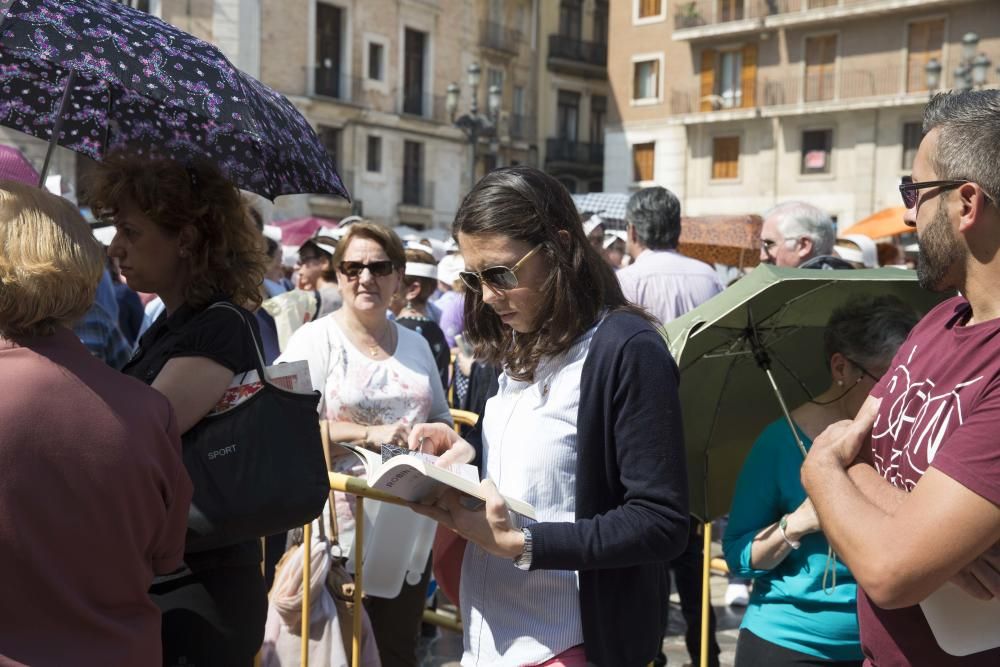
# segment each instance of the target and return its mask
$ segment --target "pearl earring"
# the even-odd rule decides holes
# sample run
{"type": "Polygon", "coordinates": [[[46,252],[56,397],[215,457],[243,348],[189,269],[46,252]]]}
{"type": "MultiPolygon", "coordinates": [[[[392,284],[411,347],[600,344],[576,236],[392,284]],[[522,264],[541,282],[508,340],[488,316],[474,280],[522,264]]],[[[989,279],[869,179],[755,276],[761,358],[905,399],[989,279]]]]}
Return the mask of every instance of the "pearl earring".
{"type": "Polygon", "coordinates": [[[837,382],[838,386],[843,386],[843,380],[838,380],[837,382]]]}

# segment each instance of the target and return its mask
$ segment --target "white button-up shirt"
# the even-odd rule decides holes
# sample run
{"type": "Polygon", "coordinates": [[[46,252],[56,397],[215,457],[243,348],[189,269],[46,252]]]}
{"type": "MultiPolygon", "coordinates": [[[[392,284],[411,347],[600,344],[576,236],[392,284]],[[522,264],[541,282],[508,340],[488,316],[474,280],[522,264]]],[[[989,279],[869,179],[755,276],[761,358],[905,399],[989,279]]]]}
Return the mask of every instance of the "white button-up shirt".
{"type": "MultiPolygon", "coordinates": [[[[501,374],[498,394],[488,401],[483,424],[483,452],[486,475],[495,482],[501,493],[527,501],[535,508],[539,522],[575,522],[576,496],[577,421],[582,370],[596,326],[575,342],[571,349],[558,358],[541,360],[533,383],[519,382],[501,374]]],[[[463,667],[537,665],[583,642],[578,572],[561,570],[520,571],[509,559],[494,557],[470,542],[463,560],[460,598],[465,625],[463,667]]],[[[530,528],[530,521],[513,513],[515,526],[530,528]]]]}
{"type": "Polygon", "coordinates": [[[682,255],[675,251],[655,251],[646,249],[642,252],[631,265],[616,272],[624,294],[628,300],[646,309],[663,324],[670,322],[722,291],[723,287],[714,269],[706,263],[682,255]]]}

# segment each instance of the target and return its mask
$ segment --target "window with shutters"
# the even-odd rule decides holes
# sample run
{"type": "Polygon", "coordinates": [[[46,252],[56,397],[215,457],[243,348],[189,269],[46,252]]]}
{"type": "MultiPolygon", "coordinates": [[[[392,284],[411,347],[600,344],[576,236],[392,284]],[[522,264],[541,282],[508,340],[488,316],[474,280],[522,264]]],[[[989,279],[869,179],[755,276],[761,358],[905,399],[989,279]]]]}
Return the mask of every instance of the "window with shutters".
{"type": "Polygon", "coordinates": [[[634,173],[633,178],[635,182],[645,182],[652,181],[654,173],[654,163],[655,141],[650,143],[636,144],[632,146],[634,173]]]}
{"type": "Polygon", "coordinates": [[[825,36],[806,37],[805,42],[805,64],[804,101],[809,102],[832,100],[835,96],[835,72],[837,45],[838,39],[837,35],[823,35],[825,36]]]}
{"type": "Polygon", "coordinates": [[[902,164],[901,166],[904,171],[911,171],[914,163],[916,153],[923,136],[922,127],[922,123],[918,122],[908,122],[903,125],[902,132],[902,164]]]}
{"type": "Polygon", "coordinates": [[[648,60],[637,61],[633,63],[633,100],[654,100],[659,98],[659,60],[652,59],[648,60]]]}
{"type": "Polygon", "coordinates": [[[908,38],[907,67],[907,92],[927,91],[926,66],[933,58],[942,63],[942,50],[944,35],[945,19],[928,20],[909,23],[908,38]]]}
{"type": "Polygon", "coordinates": [[[637,3],[637,15],[639,19],[648,18],[659,17],[663,10],[663,0],[635,0],[637,3]]]}
{"type": "Polygon", "coordinates": [[[756,105],[757,67],[757,48],[755,44],[748,44],[737,48],[719,50],[715,49],[706,49],[702,51],[700,76],[701,88],[700,103],[699,107],[701,111],[708,111],[732,108],[751,108],[756,105]]]}
{"type": "Polygon", "coordinates": [[[831,172],[832,145],[833,129],[822,129],[820,130],[807,130],[802,133],[801,148],[801,174],[826,174],[831,172]]]}
{"type": "Polygon", "coordinates": [[[735,179],[739,177],[740,136],[729,136],[727,137],[714,137],[712,144],[712,180],[735,179]]]}
{"type": "Polygon", "coordinates": [[[342,55],[345,40],[343,11],[340,7],[320,2],[316,6],[316,19],[314,75],[314,90],[317,95],[339,98],[346,92],[343,88],[341,79],[342,55]]]}

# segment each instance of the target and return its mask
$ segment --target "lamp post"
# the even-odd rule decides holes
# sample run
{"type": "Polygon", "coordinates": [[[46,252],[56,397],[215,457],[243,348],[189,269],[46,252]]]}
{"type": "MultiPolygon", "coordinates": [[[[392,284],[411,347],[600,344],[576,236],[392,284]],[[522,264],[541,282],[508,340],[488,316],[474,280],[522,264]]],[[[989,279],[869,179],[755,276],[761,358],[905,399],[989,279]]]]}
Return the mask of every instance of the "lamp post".
{"type": "Polygon", "coordinates": [[[477,63],[472,63],[467,70],[468,80],[471,96],[469,111],[456,118],[460,94],[460,89],[457,83],[450,83],[447,89],[446,107],[453,124],[463,131],[470,145],[470,188],[475,182],[477,148],[480,138],[495,138],[497,121],[501,102],[501,91],[498,85],[491,85],[488,91],[487,109],[485,114],[481,113],[478,106],[478,92],[481,76],[481,69],[477,63]]]}
{"type": "MultiPolygon", "coordinates": [[[[954,88],[961,91],[966,91],[983,86],[986,82],[986,78],[991,62],[985,54],[976,52],[980,38],[975,32],[969,32],[962,37],[962,59],[953,71],[954,83],[954,88]]],[[[927,85],[932,94],[943,83],[941,75],[943,70],[941,62],[936,58],[932,58],[925,67],[927,85]]]]}

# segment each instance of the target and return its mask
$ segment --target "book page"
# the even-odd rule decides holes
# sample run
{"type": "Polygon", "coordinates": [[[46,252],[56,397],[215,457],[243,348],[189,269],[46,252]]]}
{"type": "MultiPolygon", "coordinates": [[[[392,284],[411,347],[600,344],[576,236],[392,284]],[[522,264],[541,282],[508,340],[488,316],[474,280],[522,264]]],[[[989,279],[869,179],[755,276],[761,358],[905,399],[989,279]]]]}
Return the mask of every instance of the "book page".
{"type": "Polygon", "coordinates": [[[439,465],[440,457],[432,454],[409,450],[407,447],[388,444],[383,444],[381,449],[382,455],[382,462],[384,463],[397,456],[408,456],[441,469],[447,470],[477,485],[480,481],[478,469],[473,465],[462,463],[439,465]]]}

